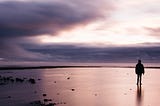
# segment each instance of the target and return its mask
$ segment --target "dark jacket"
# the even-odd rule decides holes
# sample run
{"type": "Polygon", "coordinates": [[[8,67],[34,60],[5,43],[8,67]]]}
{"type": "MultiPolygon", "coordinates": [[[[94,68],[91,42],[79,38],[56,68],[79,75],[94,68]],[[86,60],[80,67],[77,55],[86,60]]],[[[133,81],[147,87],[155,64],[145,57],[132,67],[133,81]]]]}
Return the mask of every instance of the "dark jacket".
{"type": "Polygon", "coordinates": [[[144,68],[143,64],[139,63],[136,65],[135,71],[136,73],[137,74],[139,75],[143,73],[144,75],[144,68]]]}

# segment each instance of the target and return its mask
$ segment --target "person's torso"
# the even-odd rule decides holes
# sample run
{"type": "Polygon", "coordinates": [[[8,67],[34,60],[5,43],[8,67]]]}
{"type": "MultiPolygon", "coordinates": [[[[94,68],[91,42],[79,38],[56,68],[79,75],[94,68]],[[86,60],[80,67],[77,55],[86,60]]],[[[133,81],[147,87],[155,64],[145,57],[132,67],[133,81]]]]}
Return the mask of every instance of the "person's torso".
{"type": "Polygon", "coordinates": [[[136,70],[138,74],[139,74],[143,73],[144,69],[143,65],[138,63],[136,66],[136,70]]]}

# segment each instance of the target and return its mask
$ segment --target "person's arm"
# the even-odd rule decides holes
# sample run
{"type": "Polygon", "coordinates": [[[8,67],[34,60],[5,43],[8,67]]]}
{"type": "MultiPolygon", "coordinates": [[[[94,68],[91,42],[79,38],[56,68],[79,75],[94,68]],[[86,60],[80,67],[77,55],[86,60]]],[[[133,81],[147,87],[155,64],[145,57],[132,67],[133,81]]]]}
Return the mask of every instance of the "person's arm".
{"type": "Polygon", "coordinates": [[[144,66],[142,64],[143,68],[143,75],[145,73],[144,66]]]}
{"type": "Polygon", "coordinates": [[[135,72],[137,75],[137,64],[135,68],[135,72]]]}

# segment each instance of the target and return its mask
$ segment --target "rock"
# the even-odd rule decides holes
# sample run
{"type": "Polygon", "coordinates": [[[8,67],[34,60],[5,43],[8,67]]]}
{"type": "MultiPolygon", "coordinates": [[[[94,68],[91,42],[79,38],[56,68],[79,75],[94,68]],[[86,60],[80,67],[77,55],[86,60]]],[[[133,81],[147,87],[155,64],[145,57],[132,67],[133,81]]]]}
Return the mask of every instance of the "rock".
{"type": "Polygon", "coordinates": [[[69,80],[70,78],[71,77],[66,78],[69,80]]]}
{"type": "Polygon", "coordinates": [[[43,94],[43,96],[47,96],[47,94],[43,94]]]}
{"type": "Polygon", "coordinates": [[[28,78],[25,77],[22,79],[26,80],[28,78]]]}
{"type": "Polygon", "coordinates": [[[14,79],[10,79],[10,80],[13,84],[14,80],[14,79]]]}
{"type": "Polygon", "coordinates": [[[52,101],[52,99],[48,99],[48,101],[52,101]]]}
{"type": "Polygon", "coordinates": [[[73,91],[75,91],[75,89],[70,89],[73,91]]]}
{"type": "Polygon", "coordinates": [[[44,102],[48,102],[48,99],[44,99],[44,102]]]}
{"type": "Polygon", "coordinates": [[[6,82],[7,78],[6,80],[6,76],[5,78],[4,76],[2,80],[5,82],[6,82]]]}
{"type": "Polygon", "coordinates": [[[35,79],[30,78],[28,81],[32,84],[35,84],[36,83],[35,79]]]}
{"type": "Polygon", "coordinates": [[[9,98],[11,98],[11,96],[6,97],[9,98]]]}
{"type": "Polygon", "coordinates": [[[1,81],[0,85],[6,85],[6,83],[2,82],[1,81]]]}
{"type": "Polygon", "coordinates": [[[23,82],[24,80],[20,78],[16,78],[16,82],[23,82]]]}
{"type": "Polygon", "coordinates": [[[48,102],[53,100],[52,99],[44,99],[44,102],[48,102]]]}
{"type": "Polygon", "coordinates": [[[39,100],[35,101],[34,101],[29,104],[32,104],[34,106],[42,106],[42,102],[39,100]]]}

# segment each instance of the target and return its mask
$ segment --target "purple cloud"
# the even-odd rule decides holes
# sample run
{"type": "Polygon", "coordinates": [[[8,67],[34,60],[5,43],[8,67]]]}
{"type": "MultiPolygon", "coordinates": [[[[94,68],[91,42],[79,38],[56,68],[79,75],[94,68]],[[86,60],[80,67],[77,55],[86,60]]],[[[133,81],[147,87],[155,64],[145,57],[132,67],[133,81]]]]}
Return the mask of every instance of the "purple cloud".
{"type": "MultiPolygon", "coordinates": [[[[18,2],[14,1],[16,2],[1,2],[0,5],[0,33],[1,37],[5,37],[10,36],[8,37],[32,36],[44,34],[50,34],[54,35],[60,31],[65,29],[69,29],[74,27],[77,25],[85,24],[93,21],[103,17],[104,15],[99,5],[92,3],[93,4],[86,2],[86,3],[78,1],[76,2],[71,3],[53,2],[18,2]],[[75,4],[77,3],[82,3],[80,4],[75,4]]],[[[104,11],[111,11],[112,9],[110,5],[108,3],[108,8],[104,11]]]]}
{"type": "Polygon", "coordinates": [[[50,55],[37,52],[33,51],[29,51],[23,48],[22,46],[22,42],[25,42],[27,44],[34,43],[34,41],[27,41],[26,37],[32,37],[41,35],[45,34],[49,34],[54,36],[61,31],[70,29],[75,27],[79,25],[83,25],[104,17],[104,11],[109,14],[109,13],[113,8],[111,3],[107,2],[106,4],[100,0],[94,1],[96,2],[90,1],[91,0],[85,2],[80,0],[71,0],[69,1],[61,1],[57,2],[51,1],[40,2],[36,1],[37,2],[29,1],[22,2],[16,1],[6,1],[0,2],[0,50],[1,48],[0,54],[0,58],[11,60],[31,60],[29,59],[36,60],[46,60],[51,57],[50,56],[50,55]],[[98,3],[99,5],[96,4],[98,3]]]}

